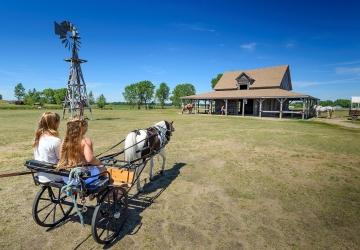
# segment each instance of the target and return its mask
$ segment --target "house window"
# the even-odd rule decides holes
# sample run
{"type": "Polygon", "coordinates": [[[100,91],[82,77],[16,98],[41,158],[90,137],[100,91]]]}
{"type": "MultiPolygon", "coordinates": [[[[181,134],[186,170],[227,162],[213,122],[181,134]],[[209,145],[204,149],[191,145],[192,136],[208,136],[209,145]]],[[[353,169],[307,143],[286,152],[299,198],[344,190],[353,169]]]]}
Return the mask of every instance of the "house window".
{"type": "Polygon", "coordinates": [[[248,85],[247,84],[245,85],[239,85],[239,89],[242,90],[247,90],[248,89],[248,85]]]}
{"type": "Polygon", "coordinates": [[[243,75],[239,75],[241,76],[237,78],[237,86],[239,90],[245,90],[249,89],[249,85],[251,84],[250,80],[252,80],[245,74],[241,74],[243,75]]]}

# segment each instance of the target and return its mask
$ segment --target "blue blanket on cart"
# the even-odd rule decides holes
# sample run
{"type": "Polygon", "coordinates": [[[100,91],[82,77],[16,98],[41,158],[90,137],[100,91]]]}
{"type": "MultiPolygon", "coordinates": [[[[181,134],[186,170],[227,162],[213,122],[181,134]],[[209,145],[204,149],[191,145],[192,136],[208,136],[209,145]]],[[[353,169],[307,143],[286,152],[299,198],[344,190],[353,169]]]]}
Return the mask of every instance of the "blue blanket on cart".
{"type": "MultiPolygon", "coordinates": [[[[95,176],[93,177],[89,177],[84,180],[85,184],[88,185],[89,185],[99,179],[100,175],[99,174],[103,172],[104,172],[103,169],[97,166],[88,166],[83,168],[90,172],[90,176],[95,176]]],[[[67,184],[69,180],[69,177],[62,177],[63,181],[67,184]]]]}

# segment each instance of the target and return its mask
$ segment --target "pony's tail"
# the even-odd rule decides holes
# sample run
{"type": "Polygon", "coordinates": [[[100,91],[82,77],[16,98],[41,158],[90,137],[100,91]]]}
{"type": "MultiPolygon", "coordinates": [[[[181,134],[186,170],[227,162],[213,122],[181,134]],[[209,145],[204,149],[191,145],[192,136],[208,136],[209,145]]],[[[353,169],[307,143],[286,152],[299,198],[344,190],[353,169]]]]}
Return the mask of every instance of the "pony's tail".
{"type": "Polygon", "coordinates": [[[134,132],[132,132],[128,134],[125,140],[125,151],[124,153],[125,161],[130,162],[128,161],[132,161],[136,159],[136,148],[137,148],[135,144],[136,144],[136,133],[134,132]]]}

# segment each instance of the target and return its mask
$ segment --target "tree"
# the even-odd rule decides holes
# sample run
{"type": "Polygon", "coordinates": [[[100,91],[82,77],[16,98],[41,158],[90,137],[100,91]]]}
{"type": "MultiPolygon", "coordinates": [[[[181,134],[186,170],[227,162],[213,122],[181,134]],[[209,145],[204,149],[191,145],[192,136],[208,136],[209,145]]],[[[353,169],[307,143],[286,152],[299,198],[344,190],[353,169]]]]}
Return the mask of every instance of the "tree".
{"type": "Polygon", "coordinates": [[[94,92],[90,91],[88,96],[89,104],[92,105],[95,103],[95,99],[93,95],[93,93],[94,92]]]}
{"type": "Polygon", "coordinates": [[[334,103],[335,106],[341,106],[343,108],[350,108],[351,105],[351,101],[348,99],[337,99],[334,103]]]}
{"type": "Polygon", "coordinates": [[[18,101],[23,100],[23,99],[25,95],[25,89],[22,84],[23,83],[19,83],[15,86],[14,91],[14,95],[17,99],[18,101]]]}
{"type": "Polygon", "coordinates": [[[0,96],[0,100],[4,99],[3,98],[1,93],[0,96]]]}
{"type": "Polygon", "coordinates": [[[222,76],[224,74],[221,73],[219,74],[214,78],[211,80],[211,86],[213,89],[218,82],[222,76]]]}
{"type": "Polygon", "coordinates": [[[127,86],[126,86],[124,91],[123,94],[125,100],[129,105],[133,106],[139,102],[137,92],[137,88],[136,84],[132,84],[127,86]]]}
{"type": "Polygon", "coordinates": [[[54,95],[55,92],[54,89],[48,88],[46,90],[45,88],[42,92],[44,98],[46,103],[51,104],[56,104],[55,98],[54,95]]]}
{"type": "Polygon", "coordinates": [[[146,109],[147,108],[147,104],[151,101],[154,95],[154,91],[155,87],[152,83],[151,81],[145,80],[126,86],[123,94],[124,98],[129,104],[133,104],[137,103],[138,107],[138,109],[140,109],[142,104],[146,105],[146,109]]]}
{"type": "Polygon", "coordinates": [[[41,92],[38,92],[35,88],[32,90],[28,90],[24,97],[24,103],[28,105],[34,105],[36,103],[40,103],[38,104],[43,105],[45,101],[46,100],[42,97],[41,92]]]}
{"type": "Polygon", "coordinates": [[[159,87],[156,91],[156,97],[159,101],[162,109],[163,107],[164,109],[165,101],[169,99],[169,95],[170,89],[167,85],[166,83],[161,83],[159,87]]]}
{"type": "Polygon", "coordinates": [[[61,88],[59,89],[55,89],[54,92],[54,97],[55,103],[59,105],[62,104],[65,99],[66,94],[67,90],[66,88],[61,88]]]}
{"type": "Polygon", "coordinates": [[[104,108],[106,103],[106,99],[104,95],[102,93],[97,99],[97,104],[98,108],[102,109],[104,108]]]}
{"type": "MultiPolygon", "coordinates": [[[[147,109],[147,103],[149,103],[153,97],[154,95],[154,91],[155,87],[152,83],[151,81],[145,80],[146,81],[141,81],[137,83],[137,91],[138,97],[140,101],[140,104],[144,104],[147,109]]],[[[140,106],[137,107],[140,109],[140,106]]]]}
{"type": "Polygon", "coordinates": [[[323,100],[318,103],[322,106],[334,106],[334,102],[331,100],[323,100]]]}
{"type": "Polygon", "coordinates": [[[180,98],[184,96],[193,95],[196,93],[195,88],[192,84],[188,83],[183,83],[185,84],[178,84],[174,89],[172,93],[172,97],[170,98],[173,103],[173,105],[180,107],[181,105],[181,100],[180,98]]]}

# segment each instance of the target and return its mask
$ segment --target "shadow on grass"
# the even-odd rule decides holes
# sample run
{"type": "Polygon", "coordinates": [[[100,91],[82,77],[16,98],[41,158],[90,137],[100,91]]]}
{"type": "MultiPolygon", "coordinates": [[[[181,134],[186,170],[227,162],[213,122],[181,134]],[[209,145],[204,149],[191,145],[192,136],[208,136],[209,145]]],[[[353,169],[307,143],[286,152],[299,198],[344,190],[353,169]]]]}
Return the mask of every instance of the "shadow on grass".
{"type": "Polygon", "coordinates": [[[142,218],[141,214],[144,210],[152,205],[152,204],[180,174],[180,169],[186,165],[186,163],[175,163],[172,168],[164,170],[163,176],[159,175],[154,176],[154,180],[144,185],[142,193],[130,196],[129,197],[129,215],[126,222],[119,235],[114,241],[109,244],[104,246],[104,250],[110,248],[127,235],[133,235],[137,233],[140,229],[142,225],[142,218]],[[149,194],[153,194],[150,197],[149,194]]]}
{"type": "MultiPolygon", "coordinates": [[[[140,229],[142,225],[142,218],[141,214],[144,210],[152,205],[152,204],[167,188],[178,176],[180,173],[180,169],[186,165],[186,163],[175,163],[172,168],[164,170],[163,175],[156,174],[152,182],[146,183],[143,187],[143,192],[138,194],[133,195],[129,195],[128,206],[128,216],[124,225],[120,231],[119,235],[109,244],[103,246],[104,250],[110,248],[127,235],[133,235],[137,233],[140,229]]],[[[72,212],[72,213],[68,219],[54,227],[48,229],[47,231],[50,231],[60,227],[65,224],[71,222],[80,223],[79,217],[77,216],[76,212],[72,212]]],[[[88,205],[87,212],[83,214],[83,221],[85,225],[91,226],[92,215],[94,211],[94,207],[88,205]]],[[[90,234],[73,248],[77,249],[84,243],[93,235],[90,234]]]]}

